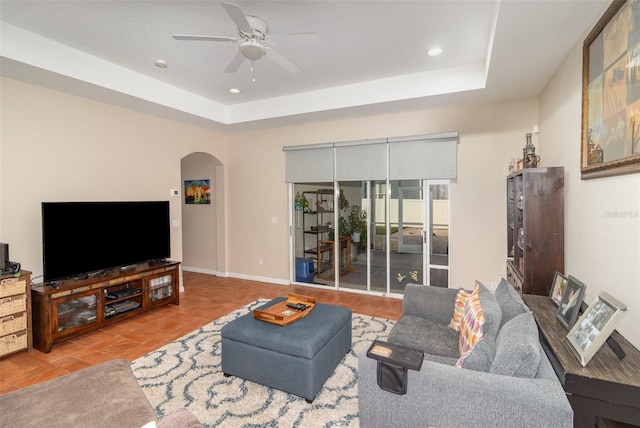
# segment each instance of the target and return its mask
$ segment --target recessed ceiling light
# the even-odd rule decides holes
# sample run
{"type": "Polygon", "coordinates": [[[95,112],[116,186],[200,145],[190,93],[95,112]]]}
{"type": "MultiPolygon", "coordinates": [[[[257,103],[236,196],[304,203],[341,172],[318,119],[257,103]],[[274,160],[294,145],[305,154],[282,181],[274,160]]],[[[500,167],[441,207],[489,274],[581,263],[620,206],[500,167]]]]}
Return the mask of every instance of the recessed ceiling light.
{"type": "Polygon", "coordinates": [[[428,56],[438,56],[442,54],[443,53],[443,49],[439,48],[433,48],[427,51],[427,53],[428,56]]]}
{"type": "Polygon", "coordinates": [[[158,59],[154,62],[155,66],[156,66],[160,68],[167,68],[168,66],[166,61],[164,60],[158,59]]]}
{"type": "Polygon", "coordinates": [[[237,88],[230,88],[228,91],[228,92],[233,94],[237,94],[241,93],[241,90],[237,88]]]}

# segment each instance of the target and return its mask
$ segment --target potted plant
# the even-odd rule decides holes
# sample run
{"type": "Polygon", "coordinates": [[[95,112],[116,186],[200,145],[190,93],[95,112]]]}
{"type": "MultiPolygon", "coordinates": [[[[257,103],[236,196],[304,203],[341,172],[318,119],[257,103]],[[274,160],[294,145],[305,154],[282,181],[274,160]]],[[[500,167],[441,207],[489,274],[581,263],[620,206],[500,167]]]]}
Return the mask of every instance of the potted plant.
{"type": "Polygon", "coordinates": [[[309,203],[303,193],[299,192],[296,193],[295,201],[294,205],[296,210],[299,211],[305,210],[309,207],[309,203]]]}
{"type": "Polygon", "coordinates": [[[359,205],[353,205],[347,219],[353,242],[359,243],[363,246],[366,245],[367,239],[367,214],[365,210],[361,210],[359,205]]]}
{"type": "Polygon", "coordinates": [[[338,221],[338,235],[341,236],[350,236],[352,232],[351,229],[350,225],[347,219],[343,216],[339,216],[338,221]]]}

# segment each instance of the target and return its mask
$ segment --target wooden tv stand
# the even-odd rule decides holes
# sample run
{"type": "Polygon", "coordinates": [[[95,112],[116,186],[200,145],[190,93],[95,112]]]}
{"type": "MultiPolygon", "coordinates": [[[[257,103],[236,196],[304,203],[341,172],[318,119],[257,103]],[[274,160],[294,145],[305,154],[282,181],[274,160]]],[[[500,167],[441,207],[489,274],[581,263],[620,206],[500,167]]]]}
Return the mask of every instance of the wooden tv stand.
{"type": "Polygon", "coordinates": [[[45,353],[50,352],[54,344],[85,333],[168,304],[179,304],[179,262],[169,262],[153,263],[142,263],[127,269],[113,269],[100,276],[81,279],[60,281],[53,285],[38,284],[31,287],[33,323],[33,347],[45,353]]]}

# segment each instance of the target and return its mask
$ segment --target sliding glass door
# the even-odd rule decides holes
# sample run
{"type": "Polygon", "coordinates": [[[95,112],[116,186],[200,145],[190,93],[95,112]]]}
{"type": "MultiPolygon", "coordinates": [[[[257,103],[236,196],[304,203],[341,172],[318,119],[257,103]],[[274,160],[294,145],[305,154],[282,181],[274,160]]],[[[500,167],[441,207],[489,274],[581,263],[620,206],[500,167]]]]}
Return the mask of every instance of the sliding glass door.
{"type": "Polygon", "coordinates": [[[292,185],[293,212],[292,233],[295,282],[317,286],[363,291],[387,295],[402,295],[407,283],[448,287],[449,251],[449,182],[421,180],[391,181],[351,181],[296,184],[292,185]]]}
{"type": "Polygon", "coordinates": [[[449,278],[449,180],[456,177],[456,166],[458,133],[437,134],[285,147],[286,159],[285,179],[289,186],[292,213],[291,228],[292,280],[297,283],[387,295],[402,295],[408,283],[448,287],[449,278]]]}
{"type": "Polygon", "coordinates": [[[428,216],[429,220],[428,225],[428,230],[426,234],[428,238],[428,279],[425,284],[434,286],[445,287],[449,287],[449,231],[450,219],[449,210],[450,206],[449,201],[449,181],[428,181],[429,197],[428,216]]]}

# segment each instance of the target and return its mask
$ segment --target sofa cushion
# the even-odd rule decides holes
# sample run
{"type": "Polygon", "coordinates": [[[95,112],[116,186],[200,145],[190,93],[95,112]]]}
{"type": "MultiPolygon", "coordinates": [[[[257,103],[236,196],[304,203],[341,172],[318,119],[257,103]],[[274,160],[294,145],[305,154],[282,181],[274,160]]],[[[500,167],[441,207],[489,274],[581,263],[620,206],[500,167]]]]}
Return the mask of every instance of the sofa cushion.
{"type": "Polygon", "coordinates": [[[460,331],[460,324],[464,307],[468,298],[472,293],[461,288],[460,288],[456,294],[456,299],[455,297],[453,316],[448,326],[458,332],[460,331]]]}
{"type": "Polygon", "coordinates": [[[502,312],[502,316],[501,327],[514,317],[523,313],[530,311],[517,291],[503,278],[502,279],[495,291],[495,295],[497,300],[500,305],[502,312]]]}
{"type": "Polygon", "coordinates": [[[447,326],[435,322],[421,317],[410,315],[403,315],[396,323],[390,332],[387,340],[392,343],[403,345],[421,350],[428,354],[458,359],[458,334],[447,326]]]}
{"type": "Polygon", "coordinates": [[[477,282],[479,290],[478,294],[483,313],[485,317],[484,334],[488,334],[494,338],[496,337],[501,326],[502,316],[502,311],[500,306],[494,293],[483,284],[478,281],[477,282]]]}
{"type": "MultiPolygon", "coordinates": [[[[495,354],[496,340],[502,317],[501,309],[495,295],[486,287],[481,283],[477,281],[473,294],[477,293],[477,300],[481,309],[484,322],[480,326],[480,331],[472,334],[477,337],[475,344],[460,350],[460,357],[455,366],[468,369],[488,372],[495,354]]],[[[466,333],[467,338],[463,337],[463,331],[461,331],[460,343],[469,339],[469,332],[466,333]]],[[[472,327],[477,329],[477,326],[472,327]]]]}
{"type": "Polygon", "coordinates": [[[531,312],[525,312],[515,317],[506,323],[499,332],[496,341],[496,351],[494,359],[489,372],[503,375],[527,378],[534,378],[538,370],[541,359],[538,329],[534,318],[531,312]]]}
{"type": "Polygon", "coordinates": [[[485,336],[476,344],[472,350],[465,355],[460,357],[456,363],[456,367],[485,372],[489,372],[495,355],[496,345],[496,339],[490,336],[485,336]]]}

